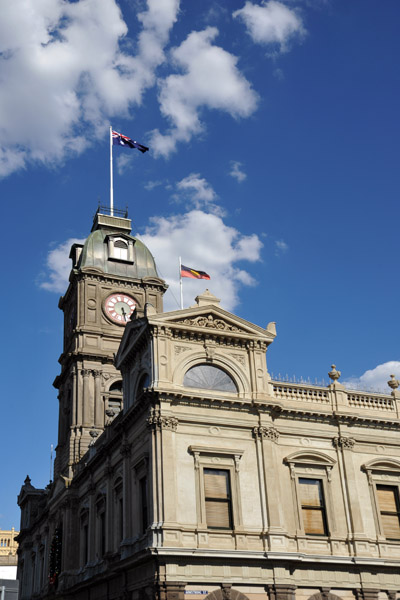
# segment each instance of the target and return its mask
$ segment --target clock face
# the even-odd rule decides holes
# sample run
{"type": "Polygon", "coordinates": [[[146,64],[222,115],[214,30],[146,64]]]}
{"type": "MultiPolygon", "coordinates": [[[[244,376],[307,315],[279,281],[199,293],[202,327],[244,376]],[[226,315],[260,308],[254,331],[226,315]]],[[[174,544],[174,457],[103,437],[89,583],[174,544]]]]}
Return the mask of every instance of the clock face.
{"type": "Polygon", "coordinates": [[[130,318],[136,307],[135,300],[127,294],[119,293],[114,293],[106,298],[104,308],[107,315],[110,319],[116,323],[124,325],[130,320],[130,318]]]}

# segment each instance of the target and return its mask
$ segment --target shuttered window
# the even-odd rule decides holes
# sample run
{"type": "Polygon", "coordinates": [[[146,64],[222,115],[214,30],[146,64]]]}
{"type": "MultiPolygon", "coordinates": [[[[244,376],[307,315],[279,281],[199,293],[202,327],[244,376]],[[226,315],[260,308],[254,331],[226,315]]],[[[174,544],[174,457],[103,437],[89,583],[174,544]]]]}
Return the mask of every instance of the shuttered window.
{"type": "Polygon", "coordinates": [[[206,517],[207,527],[214,529],[232,529],[232,512],[229,471],[204,468],[204,475],[205,499],[206,517]]]}
{"type": "Polygon", "coordinates": [[[395,486],[377,485],[376,488],[382,524],[385,536],[390,539],[400,539],[400,508],[398,488],[395,486]]]}
{"type": "Polygon", "coordinates": [[[322,486],[322,481],[317,479],[299,478],[299,485],[300,499],[304,530],[307,535],[327,535],[327,528],[325,504],[322,486]]]}

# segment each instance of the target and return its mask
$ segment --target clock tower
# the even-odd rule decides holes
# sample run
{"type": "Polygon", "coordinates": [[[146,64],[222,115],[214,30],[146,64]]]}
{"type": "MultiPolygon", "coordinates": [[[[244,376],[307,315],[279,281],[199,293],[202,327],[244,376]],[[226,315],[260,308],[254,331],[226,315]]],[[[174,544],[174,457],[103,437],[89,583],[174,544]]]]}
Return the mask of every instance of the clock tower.
{"type": "Polygon", "coordinates": [[[69,479],[73,476],[74,466],[88,449],[89,445],[117,415],[122,407],[122,376],[114,366],[114,356],[118,349],[125,326],[132,318],[143,316],[146,304],[151,304],[157,313],[163,311],[163,295],[167,288],[165,282],[158,276],[153,256],[143,243],[131,235],[131,222],[127,215],[114,209],[112,216],[106,210],[98,211],[95,216],[91,233],[84,244],[74,244],[71,249],[72,269],[66,294],[60,298],[59,307],[64,312],[64,334],[63,351],[59,359],[62,371],[56,378],[53,385],[59,390],[59,420],[54,479],[60,474],[69,479]]]}

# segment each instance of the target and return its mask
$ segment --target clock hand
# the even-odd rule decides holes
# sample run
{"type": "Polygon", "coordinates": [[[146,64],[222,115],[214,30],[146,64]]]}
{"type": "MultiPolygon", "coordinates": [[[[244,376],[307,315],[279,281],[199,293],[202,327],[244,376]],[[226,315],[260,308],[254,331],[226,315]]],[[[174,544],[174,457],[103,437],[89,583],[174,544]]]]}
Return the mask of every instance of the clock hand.
{"type": "Polygon", "coordinates": [[[124,307],[121,308],[122,316],[123,316],[125,321],[127,321],[127,318],[126,313],[124,307]]]}

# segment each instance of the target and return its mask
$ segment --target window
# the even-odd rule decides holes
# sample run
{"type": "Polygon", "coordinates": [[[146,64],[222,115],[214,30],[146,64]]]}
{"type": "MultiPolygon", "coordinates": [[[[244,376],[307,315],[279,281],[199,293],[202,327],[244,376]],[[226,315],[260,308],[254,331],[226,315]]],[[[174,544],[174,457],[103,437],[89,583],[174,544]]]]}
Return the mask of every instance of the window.
{"type": "Polygon", "coordinates": [[[133,495],[134,509],[134,513],[135,517],[133,525],[134,535],[141,536],[145,534],[153,518],[151,500],[152,496],[151,481],[148,476],[148,456],[145,452],[133,468],[134,472],[134,483],[135,487],[133,495]]]}
{"type": "Polygon", "coordinates": [[[115,417],[119,414],[122,409],[123,405],[123,393],[122,382],[123,381],[119,380],[112,383],[108,391],[104,394],[105,404],[105,423],[110,424],[115,417]]]}
{"type": "Polygon", "coordinates": [[[99,557],[103,557],[106,551],[106,502],[105,497],[101,497],[96,501],[97,523],[97,552],[99,557]]]}
{"type": "Polygon", "coordinates": [[[107,236],[108,252],[108,256],[110,260],[121,261],[133,263],[133,249],[134,239],[126,238],[118,236],[111,235],[107,236]]]}
{"type": "Polygon", "coordinates": [[[84,523],[82,530],[83,538],[83,564],[86,565],[88,561],[89,538],[88,531],[88,523],[84,523]]]}
{"type": "Polygon", "coordinates": [[[147,477],[142,477],[139,481],[140,501],[141,533],[145,533],[148,526],[148,505],[147,482],[147,477]]]}
{"type": "Polygon", "coordinates": [[[122,260],[128,260],[128,246],[124,241],[117,239],[114,243],[114,258],[122,260]]]}
{"type": "Polygon", "coordinates": [[[327,535],[326,511],[322,484],[321,480],[317,479],[299,478],[299,487],[301,508],[304,531],[306,535],[327,535]]]}
{"type": "Polygon", "coordinates": [[[88,517],[89,515],[87,510],[85,510],[81,513],[80,522],[80,529],[81,535],[80,533],[81,551],[81,564],[86,565],[89,560],[89,532],[88,517]]]}
{"type": "Polygon", "coordinates": [[[232,529],[232,510],[230,484],[230,475],[228,470],[221,470],[205,468],[203,473],[204,477],[204,486],[205,502],[206,520],[208,528],[216,529],[232,529]]]}
{"type": "Polygon", "coordinates": [[[106,543],[105,518],[105,511],[101,511],[99,515],[100,526],[99,539],[99,544],[100,556],[104,556],[105,552],[106,543]]]}
{"type": "Polygon", "coordinates": [[[390,540],[400,540],[400,460],[389,458],[376,458],[361,466],[366,473],[368,481],[373,514],[379,541],[390,540]]]}
{"type": "Polygon", "coordinates": [[[376,485],[377,494],[377,498],[380,511],[380,516],[384,534],[389,539],[400,539],[400,511],[399,494],[397,486],[381,485],[376,485]]]}
{"type": "Polygon", "coordinates": [[[196,506],[198,527],[202,529],[223,530],[232,530],[239,531],[242,526],[240,485],[239,474],[240,460],[243,454],[243,450],[239,450],[198,446],[189,446],[189,452],[194,456],[194,463],[196,486],[196,506]]]}
{"type": "Polygon", "coordinates": [[[123,539],[123,486],[122,479],[118,478],[114,486],[114,521],[115,541],[117,548],[123,539]]]}
{"type": "Polygon", "coordinates": [[[223,370],[212,365],[200,364],[189,369],[184,376],[183,384],[184,386],[202,389],[223,391],[237,393],[237,386],[231,377],[223,370]]]}
{"type": "Polygon", "coordinates": [[[314,450],[312,451],[300,451],[284,458],[284,463],[288,464],[291,482],[293,505],[296,524],[296,532],[298,536],[335,536],[337,531],[332,492],[332,487],[336,478],[337,483],[338,473],[334,468],[335,462],[330,456],[314,450]]]}

